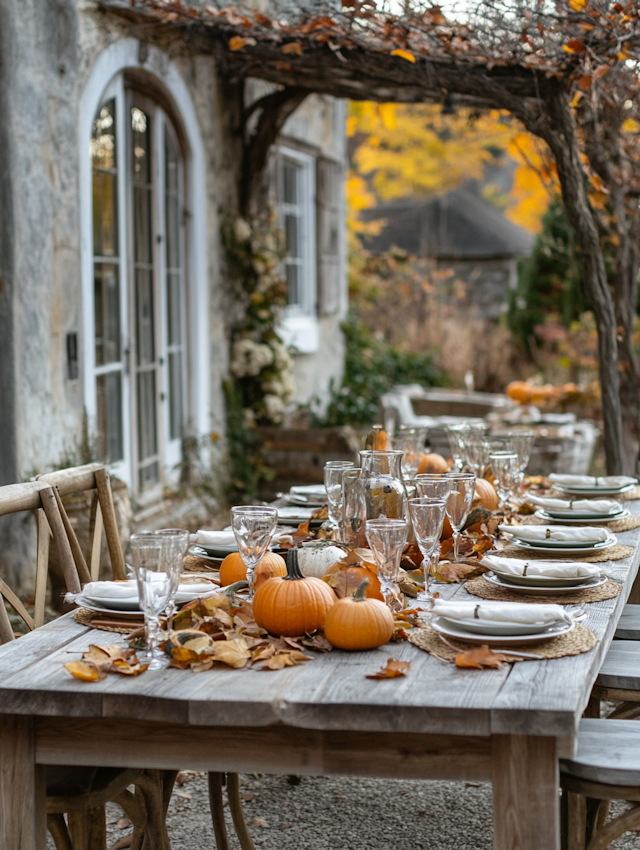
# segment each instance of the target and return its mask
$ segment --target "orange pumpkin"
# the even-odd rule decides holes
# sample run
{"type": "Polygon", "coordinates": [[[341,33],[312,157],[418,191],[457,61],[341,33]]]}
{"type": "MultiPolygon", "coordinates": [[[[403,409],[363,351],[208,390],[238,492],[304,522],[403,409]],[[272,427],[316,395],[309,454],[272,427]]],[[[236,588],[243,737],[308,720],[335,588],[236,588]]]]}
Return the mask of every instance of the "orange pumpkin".
{"type": "Polygon", "coordinates": [[[325,636],[333,646],[347,650],[364,650],[377,648],[388,642],[394,632],[394,620],[390,609],[382,602],[365,596],[368,581],[366,577],[361,583],[355,595],[342,598],[327,612],[324,630],[325,636]]]}
{"type": "Polygon", "coordinates": [[[528,404],[531,402],[532,394],[532,387],[528,383],[521,381],[514,381],[509,383],[506,389],[507,396],[513,400],[521,404],[528,404]]]}
{"type": "Polygon", "coordinates": [[[496,491],[490,482],[484,479],[476,479],[475,485],[474,504],[479,504],[484,506],[490,511],[496,510],[499,505],[499,499],[496,491]]]}
{"type": "Polygon", "coordinates": [[[253,602],[253,615],[257,624],[272,634],[279,636],[293,637],[313,632],[324,627],[326,614],[336,601],[336,595],[325,582],[314,577],[304,577],[299,568],[297,548],[288,551],[286,563],[287,576],[270,578],[256,590],[253,602]]]}
{"type": "MultiPolygon", "coordinates": [[[[255,569],[255,577],[256,587],[272,576],[286,576],[286,567],[284,559],[276,553],[266,552],[255,569]]],[[[226,556],[220,567],[220,581],[222,586],[227,586],[242,580],[246,580],[246,567],[239,553],[235,552],[226,556]]]]}
{"type": "Polygon", "coordinates": [[[418,470],[418,474],[440,474],[448,472],[449,468],[446,459],[437,453],[421,454],[420,462],[418,470]]]}

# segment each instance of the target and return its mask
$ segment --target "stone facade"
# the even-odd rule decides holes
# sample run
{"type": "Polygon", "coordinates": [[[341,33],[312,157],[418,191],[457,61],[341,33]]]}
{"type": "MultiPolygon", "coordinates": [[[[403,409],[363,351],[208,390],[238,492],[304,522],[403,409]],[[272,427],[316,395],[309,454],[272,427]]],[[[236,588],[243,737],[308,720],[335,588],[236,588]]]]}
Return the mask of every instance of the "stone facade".
{"type": "MultiPolygon", "coordinates": [[[[117,78],[129,79],[162,107],[184,141],[185,178],[188,218],[186,346],[188,350],[189,417],[199,434],[224,430],[222,383],[228,373],[228,326],[234,302],[226,287],[220,233],[221,218],[236,207],[239,181],[238,106],[211,56],[191,55],[179,42],[164,50],[140,41],[125,21],[102,12],[92,0],[0,0],[0,484],[12,483],[61,465],[81,439],[84,412],[95,409],[87,398],[93,378],[87,374],[88,353],[95,342],[86,335],[94,316],[91,207],[91,128],[108,86],[117,78]]],[[[339,326],[346,307],[344,228],[339,227],[339,292],[329,310],[318,311],[314,294],[306,318],[316,341],[296,356],[297,402],[325,394],[330,378],[340,376],[343,349],[339,326]]],[[[342,175],[345,160],[344,103],[313,95],[289,120],[284,130],[283,144],[302,150],[312,166],[321,157],[331,162],[342,175]]],[[[6,522],[0,528],[0,542],[10,534],[22,541],[26,535],[6,522]]],[[[132,470],[117,470],[136,492],[138,485],[132,470]]]]}

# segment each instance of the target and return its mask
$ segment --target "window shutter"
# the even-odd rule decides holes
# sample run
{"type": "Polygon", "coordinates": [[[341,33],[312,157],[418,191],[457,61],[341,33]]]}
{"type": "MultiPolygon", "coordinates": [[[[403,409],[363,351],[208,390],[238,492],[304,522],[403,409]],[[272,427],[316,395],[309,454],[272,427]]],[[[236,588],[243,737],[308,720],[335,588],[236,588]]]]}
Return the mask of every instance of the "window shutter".
{"type": "Polygon", "coordinates": [[[342,178],[342,167],[340,163],[320,156],[317,160],[316,190],[317,206],[317,264],[318,310],[320,316],[335,315],[340,310],[341,280],[340,255],[341,195],[343,183],[342,178]]]}

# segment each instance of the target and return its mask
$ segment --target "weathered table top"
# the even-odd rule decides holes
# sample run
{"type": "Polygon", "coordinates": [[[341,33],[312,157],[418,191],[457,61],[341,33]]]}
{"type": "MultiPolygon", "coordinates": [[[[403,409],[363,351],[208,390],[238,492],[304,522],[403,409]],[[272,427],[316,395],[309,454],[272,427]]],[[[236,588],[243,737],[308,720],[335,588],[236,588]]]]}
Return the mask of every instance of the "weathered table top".
{"type": "MultiPolygon", "coordinates": [[[[0,713],[39,716],[136,719],[194,726],[254,727],[280,725],[310,730],[401,732],[483,736],[502,734],[572,737],[637,572],[640,547],[630,559],[603,564],[608,576],[624,583],[623,592],[615,599],[588,605],[587,625],[599,636],[598,646],[589,653],[555,660],[528,661],[493,670],[464,670],[442,663],[408,643],[392,644],[370,652],[349,653],[337,651],[316,656],[312,662],[278,671],[216,669],[199,674],[172,669],[148,672],[136,679],[111,674],[101,682],[87,684],[74,679],[61,666],[67,661],[78,659],[89,644],[124,642],[121,636],[89,630],[66,616],[12,643],[0,647],[0,713]],[[384,664],[388,656],[413,662],[406,678],[376,681],[364,677],[384,664]]],[[[445,598],[471,598],[460,584],[438,588],[445,598]]],[[[619,542],[635,546],[640,538],[640,529],[618,534],[619,542]]],[[[640,515],[640,501],[626,503],[633,514],[640,515]]]]}

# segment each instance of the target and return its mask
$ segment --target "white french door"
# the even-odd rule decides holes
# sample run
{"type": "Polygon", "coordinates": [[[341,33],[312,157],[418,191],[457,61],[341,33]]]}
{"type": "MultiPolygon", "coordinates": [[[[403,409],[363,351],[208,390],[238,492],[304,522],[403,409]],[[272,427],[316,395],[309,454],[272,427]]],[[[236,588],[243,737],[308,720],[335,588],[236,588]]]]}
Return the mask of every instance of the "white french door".
{"type": "Polygon", "coordinates": [[[117,474],[126,479],[141,503],[155,497],[180,461],[183,430],[188,415],[187,340],[186,317],[184,163],[176,134],[165,112],[153,99],[126,87],[121,75],[109,86],[94,122],[92,141],[93,188],[94,343],[95,404],[93,417],[99,452],[117,474]]]}

